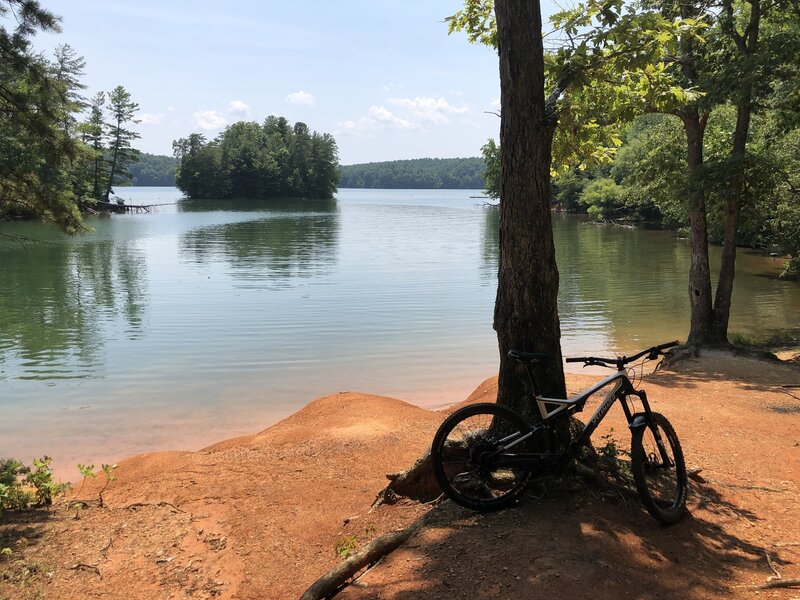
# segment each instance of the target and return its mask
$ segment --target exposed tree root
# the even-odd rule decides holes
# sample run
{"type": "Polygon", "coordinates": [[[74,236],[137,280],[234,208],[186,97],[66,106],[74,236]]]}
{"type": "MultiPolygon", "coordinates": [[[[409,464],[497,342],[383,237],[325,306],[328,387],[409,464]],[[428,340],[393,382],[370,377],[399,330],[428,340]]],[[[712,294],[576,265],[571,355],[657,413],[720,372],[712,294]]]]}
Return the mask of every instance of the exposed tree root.
{"type": "Polygon", "coordinates": [[[768,589],[781,588],[800,587],[800,579],[775,579],[755,587],[758,589],[768,589]]]}
{"type": "Polygon", "coordinates": [[[184,513],[188,512],[169,502],[163,501],[156,503],[135,503],[127,505],[122,507],[123,511],[125,509],[132,510],[137,508],[148,507],[169,507],[175,510],[177,512],[184,513]]]}
{"type": "Polygon", "coordinates": [[[716,350],[730,353],[737,356],[740,356],[773,362],[783,362],[773,353],[767,350],[745,346],[730,344],[701,344],[692,342],[682,345],[667,352],[660,365],[661,368],[674,369],[678,365],[686,360],[694,359],[700,357],[703,350],[716,350]]]}
{"type": "Polygon", "coordinates": [[[340,591],[354,575],[364,568],[374,564],[400,546],[422,527],[426,517],[423,517],[406,529],[385,534],[377,538],[353,555],[341,562],[317,580],[304,593],[299,600],[320,600],[331,597],[340,591]]]}
{"type": "Polygon", "coordinates": [[[377,496],[372,506],[373,509],[384,504],[394,504],[400,496],[425,503],[430,502],[438,498],[442,492],[434,476],[430,454],[427,452],[419,458],[411,468],[403,471],[386,475],[390,482],[377,496]]]}

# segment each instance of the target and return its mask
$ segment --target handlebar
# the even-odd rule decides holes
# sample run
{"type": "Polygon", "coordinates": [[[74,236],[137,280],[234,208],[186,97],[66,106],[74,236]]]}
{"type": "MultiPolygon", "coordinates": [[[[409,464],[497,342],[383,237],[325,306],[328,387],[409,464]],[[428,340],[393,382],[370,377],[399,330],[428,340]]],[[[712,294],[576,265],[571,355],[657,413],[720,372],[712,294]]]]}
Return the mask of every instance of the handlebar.
{"type": "Polygon", "coordinates": [[[651,347],[642,351],[635,355],[629,357],[625,356],[615,358],[589,357],[579,357],[567,358],[565,362],[570,363],[583,362],[587,366],[615,367],[619,370],[622,370],[626,364],[633,362],[646,355],[648,360],[655,360],[659,355],[663,355],[665,350],[672,347],[678,346],[680,344],[677,340],[651,347]]]}

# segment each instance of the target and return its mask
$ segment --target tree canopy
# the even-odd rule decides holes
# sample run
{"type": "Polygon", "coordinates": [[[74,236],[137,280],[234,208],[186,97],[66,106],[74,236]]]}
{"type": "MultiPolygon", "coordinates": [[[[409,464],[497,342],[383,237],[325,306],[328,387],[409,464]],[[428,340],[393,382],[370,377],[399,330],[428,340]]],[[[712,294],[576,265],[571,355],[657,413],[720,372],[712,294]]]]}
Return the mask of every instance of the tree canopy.
{"type": "Polygon", "coordinates": [[[330,134],[311,133],[306,123],[298,122],[292,126],[284,117],[270,116],[262,123],[240,121],[228,126],[218,137],[211,141],[196,133],[173,142],[174,155],[178,162],[176,181],[177,187],[191,198],[330,198],[335,191],[339,176],[337,143],[330,134]]]}
{"type": "MultiPolygon", "coordinates": [[[[694,254],[688,278],[691,315],[689,343],[727,345],[727,328],[734,274],[734,263],[743,207],[752,202],[752,166],[758,163],[750,149],[753,139],[751,128],[753,115],[771,108],[777,121],[780,116],[785,131],[792,98],[797,99],[798,79],[797,51],[800,40],[800,12],[791,0],[723,0],[675,2],[671,0],[588,0],[554,15],[552,39],[557,40],[546,55],[547,113],[558,121],[553,144],[552,172],[563,173],[575,166],[584,168],[609,162],[622,142],[622,133],[629,122],[641,114],[658,113],[676,118],[684,130],[682,161],[671,163],[674,185],[665,186],[680,195],[694,254]],[[713,164],[705,160],[713,149],[705,140],[711,114],[726,106],[735,110],[734,123],[713,164]],[[721,228],[723,248],[716,291],[713,295],[708,254],[709,227],[721,228]],[[721,214],[720,224],[713,222],[721,214]]],[[[451,30],[466,30],[471,40],[497,45],[494,0],[466,0],[463,10],[450,18],[451,30]]],[[[619,182],[607,178],[590,182],[583,191],[583,200],[597,217],[619,208],[626,196],[619,182]]],[[[483,150],[487,160],[504,154],[488,144],[483,150]]]]}
{"type": "Polygon", "coordinates": [[[113,184],[125,178],[126,168],[136,159],[136,152],[129,145],[138,135],[125,127],[134,120],[136,106],[125,89],[119,86],[108,95],[111,109],[121,109],[111,116],[104,112],[106,94],[98,94],[89,103],[82,94],[86,87],[82,82],[85,60],[68,45],[57,46],[51,58],[35,51],[31,43],[36,32],[60,32],[59,18],[33,0],[0,0],[0,22],[16,24],[12,30],[0,24],[0,219],[32,217],[54,223],[64,231],[75,232],[84,229],[81,210],[109,197],[113,184]],[[86,108],[90,111],[83,123],[81,119],[86,108]]]}
{"type": "Polygon", "coordinates": [[[70,178],[70,168],[80,151],[78,143],[70,134],[71,116],[77,107],[75,100],[80,86],[77,80],[83,65],[64,54],[52,61],[34,52],[30,41],[38,31],[60,31],[59,19],[33,0],[1,0],[0,17],[6,23],[14,23],[16,27],[10,30],[0,24],[0,217],[8,217],[33,215],[56,223],[65,230],[74,231],[82,226],[77,204],[78,200],[70,178]]]}

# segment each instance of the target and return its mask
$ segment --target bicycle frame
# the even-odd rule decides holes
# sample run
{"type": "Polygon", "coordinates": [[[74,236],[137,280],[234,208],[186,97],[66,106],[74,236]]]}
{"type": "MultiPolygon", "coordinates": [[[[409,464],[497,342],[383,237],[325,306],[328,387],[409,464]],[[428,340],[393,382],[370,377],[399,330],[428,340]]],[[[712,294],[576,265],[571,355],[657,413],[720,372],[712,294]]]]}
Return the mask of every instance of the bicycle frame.
{"type": "MultiPolygon", "coordinates": [[[[615,402],[619,400],[630,429],[646,426],[650,418],[651,410],[644,390],[635,390],[625,371],[618,371],[573,397],[568,399],[546,398],[535,393],[534,397],[542,419],[531,427],[530,431],[514,439],[515,434],[499,441],[509,443],[498,450],[497,454],[504,453],[541,430],[548,428],[553,417],[562,413],[566,417],[582,411],[589,397],[607,387],[611,388],[606,395],[579,435],[559,458],[563,465],[575,457],[582,446],[587,445],[591,436],[615,402]],[[637,396],[643,404],[643,413],[633,413],[626,399],[631,395],[637,396]]],[[[503,456],[503,465],[518,464],[529,464],[533,461],[541,459],[541,455],[519,454],[503,456]]],[[[657,435],[657,444],[664,460],[668,460],[660,435],[657,435]]]]}

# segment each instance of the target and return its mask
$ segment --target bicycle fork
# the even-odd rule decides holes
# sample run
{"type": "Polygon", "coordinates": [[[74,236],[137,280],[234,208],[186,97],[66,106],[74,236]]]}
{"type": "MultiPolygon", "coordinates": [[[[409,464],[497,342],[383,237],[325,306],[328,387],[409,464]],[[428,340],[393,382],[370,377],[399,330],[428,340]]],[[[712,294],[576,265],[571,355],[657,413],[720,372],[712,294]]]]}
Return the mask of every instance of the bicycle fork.
{"type": "Polygon", "coordinates": [[[647,399],[647,393],[643,390],[639,390],[633,393],[639,397],[642,403],[644,409],[644,413],[632,415],[629,426],[632,432],[637,429],[644,427],[649,427],[653,435],[664,466],[668,468],[674,466],[674,462],[670,458],[663,440],[660,429],[656,425],[652,416],[652,412],[647,399]]]}

